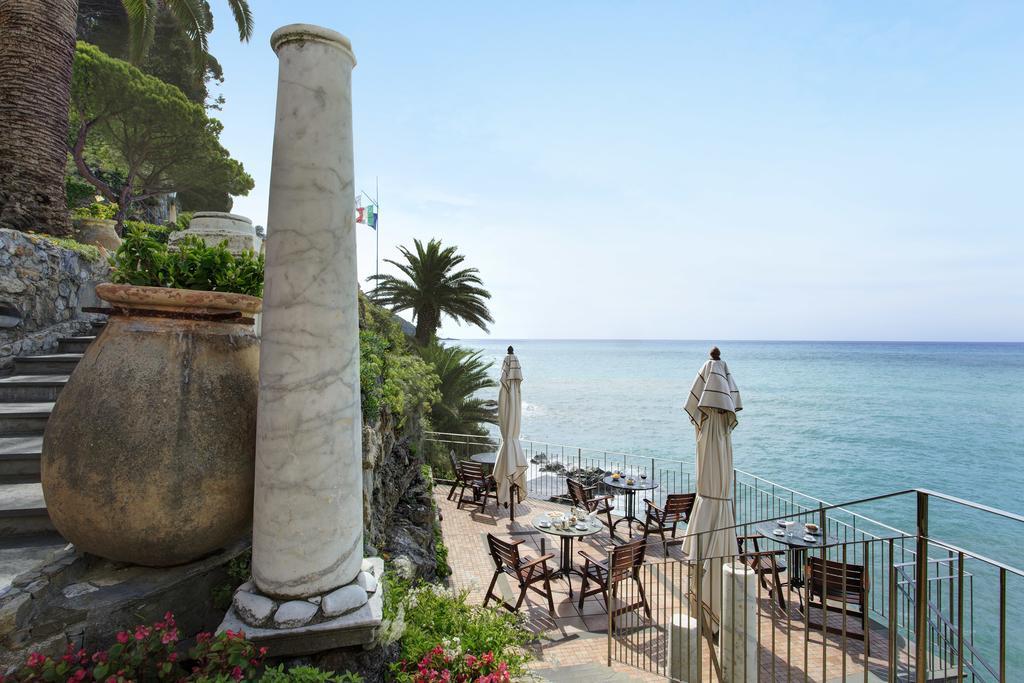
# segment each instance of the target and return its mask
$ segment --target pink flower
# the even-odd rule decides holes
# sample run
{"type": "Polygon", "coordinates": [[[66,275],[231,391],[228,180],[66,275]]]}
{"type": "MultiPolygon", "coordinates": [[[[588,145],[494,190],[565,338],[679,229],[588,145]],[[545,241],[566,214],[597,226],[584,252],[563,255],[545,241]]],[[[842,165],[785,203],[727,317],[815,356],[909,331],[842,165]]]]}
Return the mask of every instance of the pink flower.
{"type": "Polygon", "coordinates": [[[233,679],[237,681],[242,680],[243,676],[243,672],[240,666],[235,666],[232,670],[231,674],[233,679]]]}
{"type": "Polygon", "coordinates": [[[125,631],[119,631],[116,636],[118,643],[125,644],[130,640],[130,635],[125,631]]]}
{"type": "Polygon", "coordinates": [[[175,642],[178,638],[178,632],[176,628],[166,631],[162,634],[161,639],[162,644],[167,644],[175,642]]]}
{"type": "Polygon", "coordinates": [[[41,653],[35,652],[30,654],[27,660],[27,667],[34,668],[42,665],[45,663],[46,659],[41,653]]]}
{"type": "Polygon", "coordinates": [[[83,669],[78,669],[73,676],[68,679],[70,681],[81,681],[85,679],[86,675],[86,671],[83,669]]]}
{"type": "Polygon", "coordinates": [[[267,652],[268,652],[268,648],[264,646],[259,648],[259,653],[261,657],[266,656],[267,652]]]}
{"type": "Polygon", "coordinates": [[[105,663],[108,659],[108,652],[101,650],[92,655],[92,661],[96,663],[105,663]]]}
{"type": "Polygon", "coordinates": [[[169,654],[167,658],[169,662],[175,662],[177,661],[179,656],[177,652],[173,652],[169,654]]]}

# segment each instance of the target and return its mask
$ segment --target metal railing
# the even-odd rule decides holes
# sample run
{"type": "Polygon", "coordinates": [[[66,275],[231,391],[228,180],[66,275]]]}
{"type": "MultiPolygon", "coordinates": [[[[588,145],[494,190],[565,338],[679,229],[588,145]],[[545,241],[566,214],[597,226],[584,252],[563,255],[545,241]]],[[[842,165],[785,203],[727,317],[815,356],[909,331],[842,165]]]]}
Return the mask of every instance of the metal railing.
{"type": "MultiPolygon", "coordinates": [[[[865,607],[869,623],[884,626],[887,658],[877,661],[861,654],[860,666],[865,676],[885,674],[884,680],[941,680],[1008,681],[1007,639],[1008,584],[1020,582],[1021,570],[927,535],[930,498],[1019,524],[1023,517],[930,491],[905,491],[836,505],[738,469],[733,474],[733,498],[737,532],[741,535],[755,534],[757,526],[779,519],[814,520],[831,540],[821,552],[808,554],[808,559],[825,559],[863,568],[868,578],[865,607]],[[873,502],[913,499],[915,516],[911,524],[881,522],[857,511],[873,502]]],[[[686,461],[646,457],[621,452],[520,439],[530,463],[527,478],[527,495],[538,499],[562,501],[566,495],[565,477],[573,476],[589,484],[599,482],[604,474],[616,468],[629,476],[648,475],[661,486],[648,495],[661,505],[668,494],[694,491],[694,463],[686,461]]],[[[801,662],[791,660],[794,632],[789,614],[785,655],[779,662],[774,629],[771,642],[757,641],[761,660],[770,655],[771,666],[760,671],[769,680],[827,680],[792,668],[801,662]],[[785,677],[774,676],[784,662],[785,677]]],[[[458,459],[497,449],[498,444],[489,437],[431,432],[424,437],[433,447],[454,452],[458,459]]],[[[680,589],[676,579],[689,578],[695,564],[681,557],[646,562],[641,572],[658,587],[670,585],[676,594],[680,589]]],[[[669,676],[666,650],[658,657],[647,656],[648,669],[669,676]]],[[[628,644],[609,637],[609,652],[620,647],[618,661],[638,665],[625,655],[628,644]]],[[[664,621],[650,625],[667,639],[672,626],[664,621]]],[[[848,668],[846,638],[839,649],[845,654],[838,665],[845,677],[848,668]]],[[[758,618],[783,619],[781,613],[767,617],[758,594],[758,618]]],[[[802,559],[788,574],[799,579],[806,566],[802,559]]],[[[782,546],[763,536],[760,546],[776,551],[782,546]]],[[[671,606],[673,599],[654,591],[652,596],[671,606]]],[[[821,659],[797,652],[810,662],[821,659]]],[[[822,676],[829,666],[822,658],[822,676]]]]}
{"type": "MultiPolygon", "coordinates": [[[[844,541],[829,537],[823,544],[796,552],[767,534],[760,537],[759,551],[745,545],[746,553],[707,553],[713,537],[727,529],[691,534],[688,558],[678,551],[640,566],[633,577],[624,577],[613,594],[609,620],[608,658],[677,681],[915,681],[1018,681],[1024,671],[1009,668],[1008,645],[1019,643],[1019,633],[1011,638],[1007,626],[1008,598],[1024,587],[1024,571],[929,536],[928,514],[937,500],[1024,524],[1023,517],[926,490],[913,489],[764,519],[760,523],[811,522],[829,530],[832,514],[848,514],[851,507],[899,497],[915,501],[915,533],[844,541]],[[998,600],[979,611],[967,601],[971,577],[993,577],[998,600]],[[983,643],[973,638],[975,624],[994,637],[983,643]],[[912,562],[898,560],[907,546],[916,548],[912,562]],[[886,609],[869,609],[872,592],[886,609]],[[948,556],[935,561],[928,555],[942,552],[948,556]]],[[[728,529],[742,537],[746,523],[728,529]]],[[[607,561],[611,566],[616,548],[609,548],[607,561]]],[[[678,548],[682,540],[667,544],[678,548]]]]}

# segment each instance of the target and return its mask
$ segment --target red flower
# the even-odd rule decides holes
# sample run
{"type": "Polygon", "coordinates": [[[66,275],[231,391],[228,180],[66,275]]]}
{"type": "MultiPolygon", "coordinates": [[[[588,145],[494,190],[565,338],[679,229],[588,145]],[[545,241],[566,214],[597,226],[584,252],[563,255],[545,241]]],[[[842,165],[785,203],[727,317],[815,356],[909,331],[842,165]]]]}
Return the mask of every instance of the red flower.
{"type": "Polygon", "coordinates": [[[242,680],[243,676],[243,672],[240,666],[235,666],[232,671],[231,675],[234,680],[238,681],[242,680]]]}
{"type": "Polygon", "coordinates": [[[70,681],[81,681],[85,679],[86,675],[86,671],[83,669],[78,669],[73,676],[68,679],[70,681]]]}
{"type": "Polygon", "coordinates": [[[116,636],[118,643],[125,644],[130,640],[130,635],[125,631],[119,631],[116,636]]]}
{"type": "Polygon", "coordinates": [[[261,657],[266,655],[268,651],[268,648],[264,646],[259,648],[259,653],[261,657]]]}
{"type": "Polygon", "coordinates": [[[43,655],[37,652],[34,652],[29,655],[27,662],[28,667],[33,668],[43,665],[47,659],[43,655]]]}
{"type": "Polygon", "coordinates": [[[92,661],[96,663],[105,663],[108,659],[108,652],[101,650],[92,655],[92,661]]]}

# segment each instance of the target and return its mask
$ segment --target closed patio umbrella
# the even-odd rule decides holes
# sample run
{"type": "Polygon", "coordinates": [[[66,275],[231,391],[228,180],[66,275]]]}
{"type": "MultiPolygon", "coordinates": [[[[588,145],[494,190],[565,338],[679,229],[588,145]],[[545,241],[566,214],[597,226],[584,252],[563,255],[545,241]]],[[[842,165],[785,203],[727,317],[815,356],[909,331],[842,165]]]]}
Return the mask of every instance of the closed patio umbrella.
{"type": "Polygon", "coordinates": [[[517,486],[521,493],[525,491],[528,463],[519,440],[522,413],[520,387],[523,378],[520,364],[514,353],[513,347],[509,345],[507,354],[503,362],[499,391],[498,406],[499,426],[502,438],[502,442],[495,464],[493,475],[496,481],[499,502],[509,507],[511,519],[515,518],[515,502],[512,498],[512,487],[517,486]]]}
{"type": "MultiPolygon", "coordinates": [[[[720,359],[720,351],[716,346],[695,379],[685,406],[696,433],[697,498],[687,526],[687,536],[684,541],[683,550],[688,557],[694,558],[697,552],[696,533],[707,532],[701,534],[700,553],[702,558],[721,558],[737,555],[737,545],[731,486],[733,469],[731,433],[738,423],[736,413],[742,409],[740,394],[725,362],[720,359]]],[[[721,582],[713,578],[715,567],[720,571],[722,559],[711,562],[704,562],[702,588],[703,600],[715,615],[719,616],[721,582]]]]}

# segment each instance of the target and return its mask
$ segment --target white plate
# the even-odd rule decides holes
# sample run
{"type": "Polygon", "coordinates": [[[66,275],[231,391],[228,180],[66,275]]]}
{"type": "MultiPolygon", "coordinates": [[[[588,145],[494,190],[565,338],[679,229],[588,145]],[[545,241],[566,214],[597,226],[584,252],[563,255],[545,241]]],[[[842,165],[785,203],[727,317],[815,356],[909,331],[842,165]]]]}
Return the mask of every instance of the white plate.
{"type": "Polygon", "coordinates": [[[792,526],[794,522],[790,520],[779,520],[778,523],[779,526],[786,527],[792,526]]]}
{"type": "Polygon", "coordinates": [[[774,529],[772,533],[777,536],[784,536],[785,532],[780,529],[774,529]]]}
{"type": "Polygon", "coordinates": [[[817,542],[819,539],[816,537],[808,534],[803,537],[803,541],[810,542],[817,542]]]}
{"type": "Polygon", "coordinates": [[[547,521],[542,520],[537,522],[538,527],[547,528],[551,526],[551,523],[547,521]]]}
{"type": "Polygon", "coordinates": [[[589,525],[583,524],[576,524],[575,526],[576,530],[581,531],[586,531],[590,530],[590,529],[589,525]]]}

